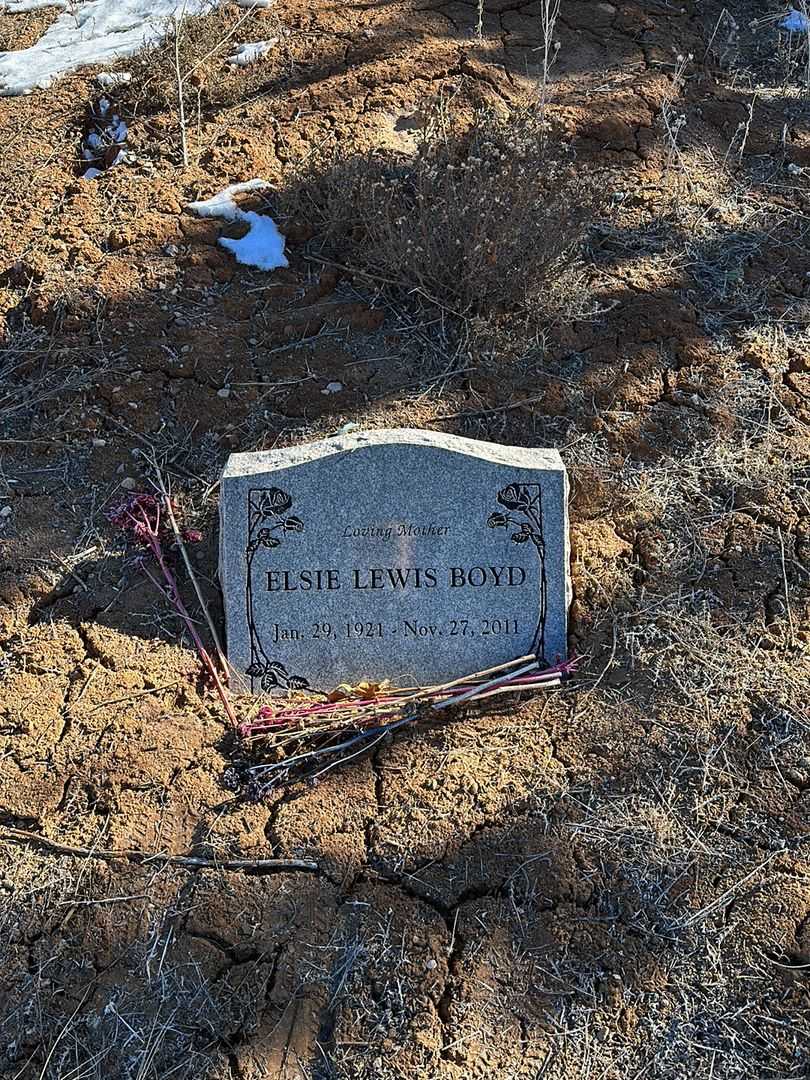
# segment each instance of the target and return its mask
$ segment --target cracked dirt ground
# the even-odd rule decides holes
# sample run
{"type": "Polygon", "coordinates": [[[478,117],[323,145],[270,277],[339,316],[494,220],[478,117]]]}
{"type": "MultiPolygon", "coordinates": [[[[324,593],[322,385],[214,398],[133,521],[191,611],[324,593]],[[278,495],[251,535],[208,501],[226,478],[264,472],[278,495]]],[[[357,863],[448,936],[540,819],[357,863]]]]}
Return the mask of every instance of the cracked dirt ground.
{"type": "MultiPolygon", "coordinates": [[[[504,106],[531,88],[539,70],[538,3],[488,2],[478,42],[475,4],[279,2],[270,17],[290,32],[260,70],[204,88],[190,131],[191,166],[181,169],[172,101],[129,99],[132,164],[89,184],[75,177],[85,108],[98,93],[87,71],[24,99],[0,99],[0,312],[5,323],[0,385],[0,557],[0,1076],[22,1078],[523,1078],[527,1079],[807,1077],[810,934],[808,640],[810,554],[807,182],[810,154],[806,97],[778,78],[775,36],[754,39],[748,21],[774,13],[768,2],[740,5],[734,34],[721,3],[563,3],[549,109],[581,168],[593,171],[610,198],[589,236],[584,269],[596,315],[549,328],[542,343],[517,358],[504,341],[471,357],[457,356],[440,320],[362,277],[315,262],[306,215],[284,220],[291,269],[267,275],[238,268],[216,244],[222,225],[183,213],[185,203],[259,174],[284,191],[294,165],[322,146],[346,155],[410,150],[424,99],[441,91],[504,106]],[[111,531],[103,509],[148,474],[143,453],[155,454],[175,487],[184,516],[206,534],[193,556],[217,617],[215,486],[226,453],[325,435],[349,420],[368,426],[418,425],[496,441],[560,447],[571,473],[574,594],[570,649],[586,656],[581,676],[566,690],[408,735],[309,788],[250,804],[222,784],[234,749],[187,640],[111,531]],[[318,870],[240,872],[56,853],[47,844],[227,858],[311,858],[318,870]],[[662,118],[684,115],[674,155],[662,118]],[[672,79],[678,56],[692,55],[687,80],[672,79]]],[[[30,44],[51,15],[1,16],[4,49],[30,44]]]]}

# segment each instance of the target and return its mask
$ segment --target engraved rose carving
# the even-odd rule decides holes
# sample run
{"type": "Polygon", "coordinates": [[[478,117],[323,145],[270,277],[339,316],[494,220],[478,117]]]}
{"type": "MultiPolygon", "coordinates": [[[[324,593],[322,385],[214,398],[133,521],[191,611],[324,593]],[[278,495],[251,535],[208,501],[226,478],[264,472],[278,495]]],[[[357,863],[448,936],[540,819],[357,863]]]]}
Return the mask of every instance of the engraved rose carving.
{"type": "Polygon", "coordinates": [[[499,492],[497,498],[498,502],[509,510],[517,511],[529,509],[532,505],[532,497],[528,488],[536,485],[530,485],[510,484],[499,492]]]}
{"type": "Polygon", "coordinates": [[[255,690],[257,680],[260,689],[266,693],[276,689],[309,689],[308,681],[301,676],[290,674],[282,663],[271,659],[265,650],[260,630],[256,623],[253,589],[253,566],[256,555],[261,550],[268,551],[278,548],[283,542],[277,533],[301,534],[305,527],[302,519],[294,515],[285,516],[293,504],[292,496],[277,486],[265,489],[252,489],[248,495],[248,537],[245,550],[246,568],[246,614],[250,638],[251,658],[245,674],[251,679],[251,689],[255,690]]]}
{"type": "Polygon", "coordinates": [[[280,515],[284,513],[292,506],[293,502],[292,497],[281,489],[276,487],[271,487],[262,493],[259,502],[259,508],[262,514],[265,518],[280,515]]]}
{"type": "Polygon", "coordinates": [[[496,497],[498,502],[508,512],[496,511],[489,515],[487,522],[489,528],[516,529],[508,535],[511,542],[520,545],[531,543],[536,550],[540,572],[539,617],[531,651],[540,659],[544,659],[547,586],[542,514],[542,495],[540,485],[533,483],[512,483],[500,490],[496,497]]]}

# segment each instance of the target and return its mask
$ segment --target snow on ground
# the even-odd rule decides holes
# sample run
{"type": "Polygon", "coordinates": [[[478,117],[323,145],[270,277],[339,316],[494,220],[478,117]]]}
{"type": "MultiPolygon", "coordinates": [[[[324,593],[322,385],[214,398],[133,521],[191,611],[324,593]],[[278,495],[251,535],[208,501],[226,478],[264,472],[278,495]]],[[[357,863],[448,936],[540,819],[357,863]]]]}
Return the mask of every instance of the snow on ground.
{"type": "Polygon", "coordinates": [[[101,88],[108,89],[114,89],[127,84],[131,82],[132,76],[130,72],[105,72],[99,73],[96,77],[96,81],[101,88]]]}
{"type": "Polygon", "coordinates": [[[246,182],[233,184],[206,200],[189,203],[187,209],[201,217],[222,218],[226,220],[238,220],[238,215],[241,213],[233,197],[238,194],[269,188],[270,184],[262,179],[258,178],[246,182]]]}
{"type": "Polygon", "coordinates": [[[90,112],[88,129],[82,142],[81,156],[86,165],[83,175],[85,179],[94,179],[100,177],[105,169],[111,168],[125,159],[125,146],[128,134],[128,127],[125,121],[117,114],[113,112],[111,102],[103,96],[95,103],[90,112]]]}
{"type": "Polygon", "coordinates": [[[218,243],[231,252],[239,263],[265,270],[271,270],[290,265],[284,254],[284,238],[273,219],[253,211],[242,211],[235,202],[234,196],[241,193],[263,189],[270,186],[266,181],[257,178],[247,182],[231,185],[208,199],[188,204],[187,209],[201,217],[218,218],[228,221],[245,223],[250,226],[248,233],[238,240],[220,236],[218,243]]]}
{"type": "Polygon", "coordinates": [[[228,64],[239,66],[247,66],[259,60],[272,50],[278,43],[278,38],[272,38],[267,40],[250,43],[244,43],[237,45],[236,52],[227,58],[228,64]]]}
{"type": "Polygon", "coordinates": [[[0,12],[19,13],[31,12],[43,9],[48,7],[65,9],[68,6],[66,0],[6,0],[5,3],[0,4],[0,12]]]}
{"type": "Polygon", "coordinates": [[[233,253],[238,262],[264,270],[271,270],[290,265],[284,254],[284,239],[272,218],[251,211],[247,212],[240,212],[239,220],[249,224],[251,229],[243,238],[235,239],[224,237],[219,238],[219,244],[233,253]]]}
{"type": "Polygon", "coordinates": [[[807,17],[801,12],[791,8],[788,14],[781,22],[779,26],[791,32],[810,32],[810,22],[807,17]]]}
{"type": "Polygon", "coordinates": [[[0,53],[0,96],[27,94],[38,88],[48,88],[59,76],[84,65],[106,63],[137,51],[146,43],[160,38],[165,33],[167,21],[175,16],[199,14],[211,8],[211,0],[70,0],[59,0],[46,4],[38,0],[0,0],[0,12],[15,13],[30,11],[46,6],[62,8],[61,12],[34,45],[25,49],[0,53]]]}

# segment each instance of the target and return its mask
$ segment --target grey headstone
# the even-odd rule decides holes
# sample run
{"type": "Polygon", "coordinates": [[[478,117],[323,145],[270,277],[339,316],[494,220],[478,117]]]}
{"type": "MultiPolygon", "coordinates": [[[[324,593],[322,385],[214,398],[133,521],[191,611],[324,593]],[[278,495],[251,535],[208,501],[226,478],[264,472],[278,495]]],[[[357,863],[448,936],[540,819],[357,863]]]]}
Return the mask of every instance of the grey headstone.
{"type": "Polygon", "coordinates": [[[223,473],[221,488],[220,578],[225,600],[228,660],[253,692],[302,687],[330,689],[340,682],[389,679],[399,685],[427,685],[445,681],[536,651],[550,663],[565,658],[568,581],[567,476],[557,450],[517,448],[417,430],[393,429],[346,435],[285,449],[231,455],[223,473]]]}

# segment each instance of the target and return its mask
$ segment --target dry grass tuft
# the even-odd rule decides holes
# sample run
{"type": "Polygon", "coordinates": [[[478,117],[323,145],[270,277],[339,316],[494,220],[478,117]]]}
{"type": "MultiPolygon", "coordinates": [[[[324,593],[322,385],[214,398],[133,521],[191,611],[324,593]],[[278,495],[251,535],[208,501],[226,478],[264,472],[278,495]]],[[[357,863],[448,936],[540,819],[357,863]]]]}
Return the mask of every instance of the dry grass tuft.
{"type": "Polygon", "coordinates": [[[231,1033],[255,1025],[270,967],[262,955],[231,965],[224,955],[212,975],[211,957],[181,930],[192,901],[190,878],[164,869],[110,869],[90,860],[44,857],[39,853],[2,846],[0,860],[0,1076],[37,1077],[41,1080],[100,1080],[106,1077],[148,1080],[171,1076],[180,1080],[218,1075],[231,1033]]]}

